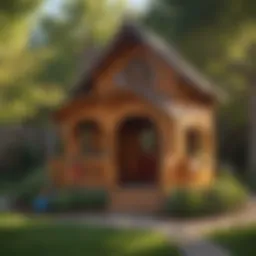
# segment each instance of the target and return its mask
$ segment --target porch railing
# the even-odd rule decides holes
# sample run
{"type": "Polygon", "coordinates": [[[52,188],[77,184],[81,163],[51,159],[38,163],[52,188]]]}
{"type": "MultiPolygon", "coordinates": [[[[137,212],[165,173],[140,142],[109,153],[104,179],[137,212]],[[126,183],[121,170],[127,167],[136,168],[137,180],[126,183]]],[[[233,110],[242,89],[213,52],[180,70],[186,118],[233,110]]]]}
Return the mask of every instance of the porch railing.
{"type": "Polygon", "coordinates": [[[50,178],[55,186],[59,187],[72,185],[83,186],[95,186],[99,185],[99,186],[103,185],[104,181],[104,171],[105,159],[101,157],[101,158],[92,156],[88,157],[82,157],[78,159],[80,160],[74,159],[70,159],[63,157],[57,157],[52,159],[48,164],[49,170],[49,174],[50,178]]]}
{"type": "Polygon", "coordinates": [[[201,166],[199,162],[198,166],[193,166],[191,161],[188,159],[177,159],[179,158],[170,160],[167,176],[167,183],[168,183],[170,187],[174,187],[179,186],[177,187],[198,186],[196,187],[204,186],[208,184],[212,181],[213,174],[212,171],[208,170],[208,167],[207,169],[203,163],[201,166]]]}

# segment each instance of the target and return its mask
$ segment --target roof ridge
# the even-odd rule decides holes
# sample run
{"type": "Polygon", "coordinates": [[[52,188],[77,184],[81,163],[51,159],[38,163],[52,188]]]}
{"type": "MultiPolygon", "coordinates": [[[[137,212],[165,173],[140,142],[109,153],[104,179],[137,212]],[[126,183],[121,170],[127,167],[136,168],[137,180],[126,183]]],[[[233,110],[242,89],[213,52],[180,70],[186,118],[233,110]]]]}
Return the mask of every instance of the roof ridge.
{"type": "Polygon", "coordinates": [[[83,86],[85,79],[90,82],[90,75],[92,71],[96,68],[112,49],[114,44],[119,41],[119,36],[125,33],[130,32],[140,40],[160,54],[163,59],[179,74],[185,79],[186,79],[195,87],[202,92],[209,95],[218,97],[220,96],[217,88],[213,87],[213,85],[206,77],[202,75],[200,71],[192,65],[192,63],[185,58],[180,52],[175,49],[174,43],[170,43],[166,40],[157,35],[154,31],[150,30],[138,21],[130,18],[131,17],[124,17],[123,21],[120,25],[116,31],[114,36],[104,48],[102,52],[98,58],[92,62],[91,68],[81,76],[77,84],[73,88],[75,92],[79,91],[80,86],[83,86]]]}

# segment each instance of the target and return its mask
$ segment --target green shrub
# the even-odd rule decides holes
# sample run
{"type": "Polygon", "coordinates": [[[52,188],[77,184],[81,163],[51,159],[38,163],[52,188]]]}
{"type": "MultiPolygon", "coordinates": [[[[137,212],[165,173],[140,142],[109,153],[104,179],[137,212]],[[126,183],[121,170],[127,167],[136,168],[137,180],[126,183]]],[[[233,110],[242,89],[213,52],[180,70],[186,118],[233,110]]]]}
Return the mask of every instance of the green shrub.
{"type": "Polygon", "coordinates": [[[88,210],[100,210],[105,208],[107,204],[108,200],[108,196],[106,192],[104,190],[98,189],[83,189],[79,190],[71,190],[61,191],[56,195],[50,199],[49,206],[50,211],[59,212],[71,211],[88,210]]]}
{"type": "Polygon", "coordinates": [[[17,141],[11,146],[8,151],[8,157],[4,158],[0,165],[1,172],[0,173],[0,180],[3,182],[13,183],[22,182],[28,176],[33,174],[37,167],[43,165],[43,156],[42,151],[39,146],[34,144],[30,145],[25,141],[17,141]]]}
{"type": "Polygon", "coordinates": [[[211,189],[207,191],[207,195],[208,203],[217,204],[217,209],[218,207],[220,211],[227,211],[238,208],[243,205],[246,201],[247,197],[247,191],[243,185],[236,179],[230,174],[225,174],[219,178],[211,189]]]}
{"type": "Polygon", "coordinates": [[[217,179],[215,183],[210,188],[206,189],[180,188],[175,190],[171,192],[170,196],[167,197],[165,208],[165,212],[169,215],[176,217],[198,217],[222,213],[234,210],[244,205],[246,201],[247,197],[247,192],[245,188],[230,174],[225,173],[217,179]]]}
{"type": "Polygon", "coordinates": [[[195,216],[196,214],[197,216],[200,211],[203,204],[202,200],[203,200],[202,194],[201,191],[197,190],[193,190],[186,188],[181,188],[172,192],[171,197],[170,195],[167,199],[166,206],[166,211],[173,216],[178,217],[195,216]]]}
{"type": "Polygon", "coordinates": [[[42,189],[46,186],[47,182],[46,176],[44,170],[42,169],[37,169],[23,180],[21,182],[17,187],[14,192],[14,196],[17,203],[20,204],[20,203],[27,206],[31,206],[33,201],[36,196],[38,196],[42,189]]]}

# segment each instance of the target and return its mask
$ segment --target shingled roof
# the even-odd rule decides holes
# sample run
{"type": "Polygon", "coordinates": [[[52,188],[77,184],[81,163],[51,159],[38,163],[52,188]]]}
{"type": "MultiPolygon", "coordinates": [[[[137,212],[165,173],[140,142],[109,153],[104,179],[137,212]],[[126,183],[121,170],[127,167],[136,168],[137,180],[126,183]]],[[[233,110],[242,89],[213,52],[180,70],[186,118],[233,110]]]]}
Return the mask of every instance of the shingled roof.
{"type": "Polygon", "coordinates": [[[181,56],[172,45],[168,44],[152,32],[138,24],[132,21],[126,19],[123,23],[117,33],[111,41],[106,47],[96,54],[94,58],[90,59],[90,63],[81,75],[78,80],[71,89],[70,96],[73,97],[80,95],[85,92],[89,91],[92,85],[92,78],[93,72],[99,68],[104,60],[114,51],[119,43],[126,38],[136,40],[136,42],[140,42],[148,46],[152,49],[159,54],[160,57],[164,60],[183,78],[189,82],[187,83],[204,94],[208,96],[220,99],[221,98],[221,94],[217,86],[214,85],[210,82],[204,77],[181,56]]]}

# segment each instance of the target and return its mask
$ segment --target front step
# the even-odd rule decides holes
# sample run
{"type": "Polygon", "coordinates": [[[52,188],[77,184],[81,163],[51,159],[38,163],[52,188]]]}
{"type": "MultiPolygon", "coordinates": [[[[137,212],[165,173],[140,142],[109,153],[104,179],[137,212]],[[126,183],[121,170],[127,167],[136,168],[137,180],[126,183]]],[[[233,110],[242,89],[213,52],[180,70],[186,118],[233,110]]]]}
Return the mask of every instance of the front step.
{"type": "Polygon", "coordinates": [[[111,200],[109,208],[110,212],[129,213],[153,213],[158,211],[161,209],[163,201],[163,197],[160,191],[154,188],[121,188],[117,190],[110,193],[110,197],[111,195],[111,200]]]}

